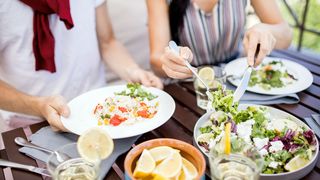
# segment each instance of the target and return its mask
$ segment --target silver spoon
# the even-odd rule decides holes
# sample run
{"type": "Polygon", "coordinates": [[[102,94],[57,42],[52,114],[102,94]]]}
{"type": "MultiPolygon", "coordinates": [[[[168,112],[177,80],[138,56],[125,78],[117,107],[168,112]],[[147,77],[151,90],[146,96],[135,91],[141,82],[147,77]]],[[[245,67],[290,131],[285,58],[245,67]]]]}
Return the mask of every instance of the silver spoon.
{"type": "Polygon", "coordinates": [[[15,143],[21,146],[37,149],[44,152],[52,154],[55,154],[58,161],[60,163],[70,159],[72,158],[64,153],[59,152],[57,151],[53,151],[46,148],[41,147],[32,143],[21,137],[16,137],[15,139],[15,143]]]}

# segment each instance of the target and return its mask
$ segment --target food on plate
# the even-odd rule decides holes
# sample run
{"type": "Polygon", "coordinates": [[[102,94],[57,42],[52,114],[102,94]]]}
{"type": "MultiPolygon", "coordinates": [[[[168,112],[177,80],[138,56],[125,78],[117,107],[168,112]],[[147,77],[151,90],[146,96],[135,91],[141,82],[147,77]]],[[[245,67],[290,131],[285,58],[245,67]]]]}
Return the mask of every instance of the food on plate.
{"type": "Polygon", "coordinates": [[[117,126],[121,124],[127,124],[125,125],[133,124],[140,121],[153,118],[156,114],[158,110],[159,102],[157,100],[157,96],[149,92],[143,87],[139,84],[135,83],[128,83],[126,89],[120,92],[114,94],[114,96],[108,97],[102,102],[97,104],[92,112],[98,121],[98,126],[106,125],[117,126]]]}
{"type": "Polygon", "coordinates": [[[199,130],[200,134],[197,138],[197,142],[203,151],[207,153],[211,150],[215,151],[219,153],[224,153],[225,139],[225,127],[226,123],[231,123],[231,153],[240,151],[246,149],[245,144],[256,147],[260,154],[264,159],[264,164],[262,173],[267,174],[274,174],[293,171],[302,168],[312,159],[313,153],[316,149],[316,138],[313,131],[299,125],[288,117],[289,118],[277,118],[268,112],[268,107],[250,106],[243,110],[237,110],[237,104],[232,105],[233,98],[229,91],[225,92],[220,87],[219,92],[214,92],[213,94],[215,98],[212,104],[215,110],[210,116],[209,120],[202,125],[199,130]]]}
{"type": "Polygon", "coordinates": [[[90,162],[98,162],[103,159],[107,158],[113,151],[114,147],[114,144],[112,139],[106,131],[98,127],[94,127],[96,128],[91,128],[84,132],[78,139],[77,144],[77,148],[80,155],[83,158],[90,162]]]}
{"type": "Polygon", "coordinates": [[[256,70],[252,71],[251,77],[249,83],[249,87],[258,86],[266,90],[270,90],[272,88],[279,88],[284,87],[296,81],[297,81],[297,79],[293,74],[288,72],[288,70],[285,66],[281,61],[272,61],[268,63],[264,63],[256,70]]]}
{"type": "Polygon", "coordinates": [[[198,172],[195,166],[181,155],[179,150],[172,148],[168,146],[160,146],[154,148],[148,149],[144,149],[137,162],[133,174],[135,178],[140,179],[173,179],[190,180],[194,179],[198,176],[198,172]]]}

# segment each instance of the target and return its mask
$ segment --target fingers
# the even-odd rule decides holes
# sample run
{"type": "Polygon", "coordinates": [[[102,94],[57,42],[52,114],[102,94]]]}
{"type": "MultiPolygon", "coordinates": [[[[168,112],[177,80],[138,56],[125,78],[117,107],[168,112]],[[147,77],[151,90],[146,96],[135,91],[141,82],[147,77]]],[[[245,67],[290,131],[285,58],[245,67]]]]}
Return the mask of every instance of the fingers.
{"type": "MultiPolygon", "coordinates": [[[[164,54],[166,58],[164,59],[172,61],[179,65],[184,66],[185,64],[184,59],[180,56],[178,55],[168,47],[166,47],[165,50],[165,54],[164,54]]],[[[163,63],[165,63],[164,61],[163,63]]]]}
{"type": "Polygon", "coordinates": [[[269,36],[265,35],[261,37],[260,44],[260,48],[254,64],[254,67],[257,67],[270,52],[271,50],[270,51],[271,47],[271,44],[269,42],[268,37],[269,36]]]}
{"type": "Polygon", "coordinates": [[[162,68],[169,77],[176,79],[185,79],[191,77],[192,77],[192,73],[190,70],[190,73],[184,73],[172,70],[172,69],[164,65],[163,64],[162,68]]]}
{"type": "Polygon", "coordinates": [[[53,99],[51,107],[52,106],[55,110],[56,108],[57,113],[62,116],[64,117],[68,117],[70,113],[70,110],[65,100],[62,96],[55,96],[53,99]]]}
{"type": "Polygon", "coordinates": [[[48,107],[46,111],[47,111],[46,114],[46,118],[48,122],[54,131],[60,131],[58,130],[64,131],[68,131],[64,126],[61,121],[60,118],[60,114],[58,114],[58,112],[54,108],[50,106],[51,107],[48,107]]]}
{"type": "Polygon", "coordinates": [[[151,86],[161,89],[163,89],[163,84],[160,78],[159,78],[151,72],[147,72],[148,75],[151,82],[151,86]]]}
{"type": "Polygon", "coordinates": [[[192,72],[187,68],[185,64],[185,60],[191,61],[193,57],[191,50],[189,48],[185,47],[180,48],[180,55],[182,56],[179,56],[167,47],[165,48],[165,52],[164,54],[160,59],[162,63],[162,68],[167,75],[172,78],[178,79],[182,79],[193,76],[192,75],[192,72]]]}
{"type": "Polygon", "coordinates": [[[184,60],[188,60],[190,63],[193,59],[193,55],[191,50],[187,47],[181,47],[180,50],[180,55],[184,60]]]}
{"type": "Polygon", "coordinates": [[[247,54],[247,58],[249,66],[254,66],[255,54],[257,47],[257,46],[259,42],[258,35],[257,37],[256,33],[250,33],[252,34],[248,37],[247,54]]]}
{"type": "Polygon", "coordinates": [[[144,70],[139,68],[140,69],[136,69],[133,74],[135,74],[136,78],[135,78],[136,80],[135,81],[140,83],[144,85],[144,86],[151,87],[149,86],[155,87],[161,89],[163,88],[163,85],[161,79],[155,75],[151,72],[147,71],[144,70]]]}

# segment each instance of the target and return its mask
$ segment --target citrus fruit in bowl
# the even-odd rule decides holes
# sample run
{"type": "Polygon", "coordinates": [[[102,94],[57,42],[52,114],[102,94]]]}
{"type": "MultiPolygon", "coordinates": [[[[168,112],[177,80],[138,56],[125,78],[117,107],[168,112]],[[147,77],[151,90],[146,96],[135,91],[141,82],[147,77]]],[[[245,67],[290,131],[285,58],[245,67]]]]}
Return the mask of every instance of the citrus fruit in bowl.
{"type": "Polygon", "coordinates": [[[206,179],[204,174],[206,167],[206,163],[204,158],[201,152],[197,149],[191,145],[185,142],[179,140],[167,138],[158,138],[160,139],[155,139],[144,142],[134,147],[127,155],[125,161],[125,165],[126,179],[151,179],[155,180],[166,179],[206,179]]]}

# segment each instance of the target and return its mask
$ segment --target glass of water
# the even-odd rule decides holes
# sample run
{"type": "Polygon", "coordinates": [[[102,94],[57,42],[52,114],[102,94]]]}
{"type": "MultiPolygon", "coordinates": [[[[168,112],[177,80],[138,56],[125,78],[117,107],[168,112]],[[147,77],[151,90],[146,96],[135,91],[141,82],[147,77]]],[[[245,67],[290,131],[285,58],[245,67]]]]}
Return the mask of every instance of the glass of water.
{"type": "Polygon", "coordinates": [[[229,155],[212,150],[210,151],[209,160],[210,164],[211,178],[214,180],[258,180],[263,166],[263,162],[264,162],[262,157],[257,150],[257,149],[250,145],[247,145],[242,147],[239,151],[232,151],[229,155]]]}
{"type": "MultiPolygon", "coordinates": [[[[218,87],[220,83],[223,87],[225,85],[226,79],[226,74],[223,68],[218,66],[201,66],[197,68],[197,72],[207,85],[209,86],[210,90],[211,91],[215,91],[218,87]],[[206,69],[211,68],[213,73],[211,73],[207,71],[207,73],[203,73],[204,68],[206,69]],[[201,76],[205,76],[203,77],[201,77],[201,76]]],[[[207,109],[208,100],[208,96],[206,94],[206,87],[202,84],[203,83],[199,80],[194,76],[193,79],[196,96],[197,106],[205,110],[207,109]]]]}
{"type": "Polygon", "coordinates": [[[50,155],[50,156],[47,163],[47,167],[51,174],[52,174],[52,178],[55,180],[93,180],[98,179],[99,169],[99,162],[95,163],[93,163],[89,162],[82,158],[80,156],[77,150],[77,145],[76,143],[72,143],[61,147],[56,150],[58,152],[63,153],[71,157],[70,159],[63,162],[57,160],[57,156],[54,154],[50,155]]]}

